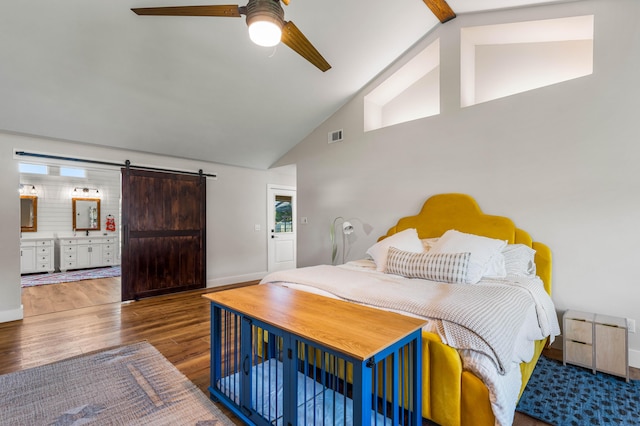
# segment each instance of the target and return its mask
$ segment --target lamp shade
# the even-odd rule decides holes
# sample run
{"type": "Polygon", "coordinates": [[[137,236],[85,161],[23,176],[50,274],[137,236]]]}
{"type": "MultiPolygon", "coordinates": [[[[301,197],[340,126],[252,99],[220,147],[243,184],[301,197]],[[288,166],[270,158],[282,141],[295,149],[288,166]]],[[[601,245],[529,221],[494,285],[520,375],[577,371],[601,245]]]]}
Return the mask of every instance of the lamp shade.
{"type": "Polygon", "coordinates": [[[346,221],[344,222],[343,223],[343,233],[346,235],[353,233],[354,229],[353,225],[350,222],[346,221]]]}

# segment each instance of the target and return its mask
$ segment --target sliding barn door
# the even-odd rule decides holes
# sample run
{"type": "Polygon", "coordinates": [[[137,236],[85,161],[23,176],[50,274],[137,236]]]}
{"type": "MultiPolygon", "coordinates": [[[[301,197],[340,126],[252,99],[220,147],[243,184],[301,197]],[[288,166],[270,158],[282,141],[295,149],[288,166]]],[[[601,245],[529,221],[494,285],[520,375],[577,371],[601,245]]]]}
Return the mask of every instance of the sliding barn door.
{"type": "Polygon", "coordinates": [[[205,227],[206,205],[206,177],[200,176],[157,172],[127,168],[122,168],[122,219],[123,223],[122,270],[122,300],[129,300],[162,294],[206,287],[205,248],[206,231],[205,227]]]}

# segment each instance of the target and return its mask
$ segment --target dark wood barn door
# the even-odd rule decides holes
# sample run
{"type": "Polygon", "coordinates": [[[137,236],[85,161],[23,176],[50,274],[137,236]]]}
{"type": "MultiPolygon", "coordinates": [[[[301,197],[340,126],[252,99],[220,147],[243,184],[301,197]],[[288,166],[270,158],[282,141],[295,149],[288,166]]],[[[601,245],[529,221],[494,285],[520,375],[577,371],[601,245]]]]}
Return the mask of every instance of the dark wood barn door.
{"type": "Polygon", "coordinates": [[[129,300],[169,293],[206,287],[206,255],[205,251],[206,231],[206,177],[200,176],[168,173],[126,168],[122,168],[122,210],[123,232],[122,261],[122,300],[129,300]]]}

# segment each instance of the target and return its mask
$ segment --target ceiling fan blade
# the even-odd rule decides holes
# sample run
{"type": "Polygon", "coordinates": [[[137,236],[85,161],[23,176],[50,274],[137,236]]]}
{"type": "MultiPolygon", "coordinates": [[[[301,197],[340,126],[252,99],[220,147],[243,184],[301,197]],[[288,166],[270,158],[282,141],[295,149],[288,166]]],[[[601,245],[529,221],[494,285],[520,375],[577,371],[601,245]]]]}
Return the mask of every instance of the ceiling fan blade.
{"type": "Polygon", "coordinates": [[[131,10],[138,15],[156,15],[179,16],[207,16],[230,17],[241,17],[238,5],[203,5],[201,6],[183,6],[161,7],[139,8],[132,8],[131,10]]]}
{"type": "Polygon", "coordinates": [[[287,21],[282,30],[281,42],[289,47],[307,60],[322,71],[325,72],[331,68],[331,66],[323,57],[298,28],[291,21],[287,21]]]}
{"type": "Polygon", "coordinates": [[[456,15],[449,5],[446,0],[423,0],[435,16],[439,19],[442,24],[456,17],[456,15]]]}

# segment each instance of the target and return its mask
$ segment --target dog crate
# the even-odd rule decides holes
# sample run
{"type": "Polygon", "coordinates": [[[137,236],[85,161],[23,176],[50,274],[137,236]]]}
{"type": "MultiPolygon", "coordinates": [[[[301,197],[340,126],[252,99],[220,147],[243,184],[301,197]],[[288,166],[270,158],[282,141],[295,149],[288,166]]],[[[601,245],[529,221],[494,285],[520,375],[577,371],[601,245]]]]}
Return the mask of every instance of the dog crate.
{"type": "MultiPolygon", "coordinates": [[[[222,402],[246,423],[258,425],[421,425],[421,416],[419,379],[421,375],[420,354],[420,327],[398,339],[391,339],[390,343],[373,355],[365,359],[323,343],[327,330],[322,328],[322,319],[304,335],[292,333],[282,324],[268,323],[247,313],[242,313],[212,301],[211,320],[211,384],[209,388],[212,397],[222,402]]],[[[295,308],[286,315],[297,315],[295,308]]]]}

